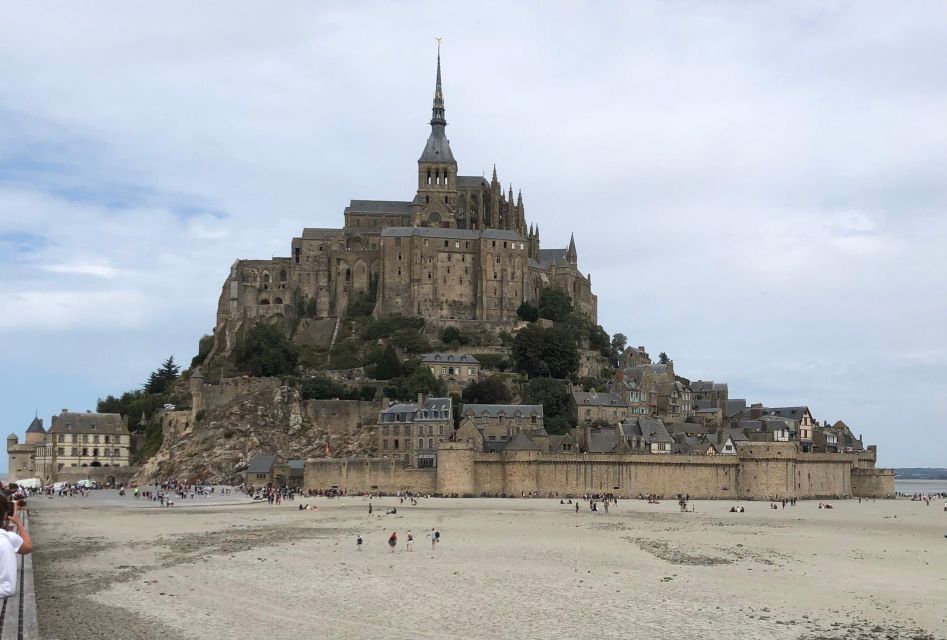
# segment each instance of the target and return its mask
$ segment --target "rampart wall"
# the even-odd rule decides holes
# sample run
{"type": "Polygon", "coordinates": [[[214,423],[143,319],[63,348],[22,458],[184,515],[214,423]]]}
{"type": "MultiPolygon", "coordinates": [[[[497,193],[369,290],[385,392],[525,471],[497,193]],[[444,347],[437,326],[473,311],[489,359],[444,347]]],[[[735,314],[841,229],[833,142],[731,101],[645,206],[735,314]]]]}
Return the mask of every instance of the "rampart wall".
{"type": "Polygon", "coordinates": [[[385,491],[412,490],[462,496],[497,495],[578,495],[586,493],[612,493],[622,496],[655,494],[667,496],[686,493],[695,498],[764,500],[786,497],[810,498],[883,497],[893,493],[893,477],[881,470],[858,468],[858,457],[851,454],[800,454],[793,443],[749,443],[741,446],[737,456],[637,455],[546,453],[528,451],[493,454],[477,453],[464,443],[445,443],[438,450],[438,468],[434,470],[411,470],[389,459],[330,460],[314,459],[306,463],[306,487],[385,491]]]}
{"type": "Polygon", "coordinates": [[[405,468],[401,462],[392,459],[376,458],[349,458],[347,459],[311,459],[306,461],[304,468],[304,490],[336,488],[348,493],[358,493],[377,491],[392,493],[403,490],[429,494],[436,493],[436,479],[437,471],[433,469],[417,469],[405,468]]]}
{"type": "Polygon", "coordinates": [[[852,493],[853,497],[876,498],[889,498],[895,496],[895,469],[881,468],[865,469],[857,468],[852,470],[851,480],[852,486],[852,493]]]}

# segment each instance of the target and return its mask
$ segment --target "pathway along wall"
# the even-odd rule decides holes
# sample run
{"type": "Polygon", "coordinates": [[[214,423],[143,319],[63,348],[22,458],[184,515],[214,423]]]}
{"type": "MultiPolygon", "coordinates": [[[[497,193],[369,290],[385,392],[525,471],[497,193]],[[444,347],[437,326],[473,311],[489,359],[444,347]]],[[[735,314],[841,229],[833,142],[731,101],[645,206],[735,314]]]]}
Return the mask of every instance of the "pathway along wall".
{"type": "Polygon", "coordinates": [[[551,454],[531,451],[494,454],[476,453],[466,443],[445,443],[439,448],[437,470],[413,470],[387,459],[333,460],[318,459],[306,461],[306,488],[323,489],[334,487],[350,490],[391,492],[409,490],[459,496],[502,495],[578,495],[586,493],[612,493],[622,496],[645,494],[674,495],[685,492],[695,498],[723,499],[824,498],[842,498],[860,494],[866,497],[885,497],[884,470],[854,469],[858,458],[849,454],[800,454],[793,443],[748,443],[739,447],[737,456],[625,455],[551,454]],[[853,493],[853,475],[856,471],[859,475],[853,493]]]}

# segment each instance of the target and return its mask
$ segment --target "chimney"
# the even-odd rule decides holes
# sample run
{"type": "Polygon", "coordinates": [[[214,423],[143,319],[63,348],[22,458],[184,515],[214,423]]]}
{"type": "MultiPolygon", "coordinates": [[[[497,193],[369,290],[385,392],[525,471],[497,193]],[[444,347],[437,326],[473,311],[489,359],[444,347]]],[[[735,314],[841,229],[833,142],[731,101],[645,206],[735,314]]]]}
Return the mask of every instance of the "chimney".
{"type": "Polygon", "coordinates": [[[422,393],[418,393],[417,400],[417,402],[419,406],[423,404],[424,402],[424,394],[422,393]]]}

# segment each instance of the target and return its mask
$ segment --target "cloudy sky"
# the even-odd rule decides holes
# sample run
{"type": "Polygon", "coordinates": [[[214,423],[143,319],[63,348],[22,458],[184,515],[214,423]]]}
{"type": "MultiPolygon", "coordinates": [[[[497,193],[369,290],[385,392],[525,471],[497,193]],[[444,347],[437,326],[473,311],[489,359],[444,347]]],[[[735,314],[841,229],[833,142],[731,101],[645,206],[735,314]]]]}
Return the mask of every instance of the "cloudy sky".
{"type": "Polygon", "coordinates": [[[574,230],[582,269],[592,274],[604,328],[673,358],[683,376],[728,381],[732,395],[771,405],[807,404],[819,420],[843,420],[881,449],[880,463],[889,466],[947,466],[947,439],[939,422],[947,387],[947,18],[943,3],[595,3],[551,3],[344,3],[182,2],[14,3],[0,14],[0,383],[5,429],[21,433],[36,411],[47,420],[62,408],[93,409],[97,398],[137,386],[168,354],[188,363],[201,335],[211,330],[221,285],[234,259],[289,255],[290,239],[304,227],[340,226],[348,199],[409,199],[414,193],[417,158],[428,134],[436,36],[442,36],[448,132],[462,174],[489,174],[494,163],[503,182],[523,191],[528,219],[541,225],[544,247],[564,246],[574,230]]]}

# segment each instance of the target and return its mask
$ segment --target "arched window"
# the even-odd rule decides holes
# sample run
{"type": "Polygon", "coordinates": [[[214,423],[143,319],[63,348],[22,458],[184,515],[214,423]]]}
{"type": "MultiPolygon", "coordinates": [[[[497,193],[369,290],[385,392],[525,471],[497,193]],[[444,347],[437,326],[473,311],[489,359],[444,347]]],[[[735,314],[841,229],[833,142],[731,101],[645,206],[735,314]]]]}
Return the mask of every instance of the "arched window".
{"type": "Polygon", "coordinates": [[[273,304],[276,305],[281,305],[284,303],[283,302],[282,298],[278,297],[277,297],[273,300],[273,304]]]}
{"type": "Polygon", "coordinates": [[[431,171],[429,170],[427,170],[427,184],[430,185],[432,184],[432,178],[431,171]]]}

